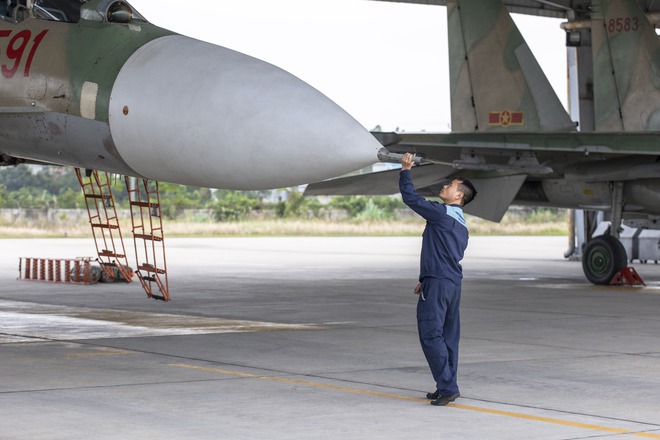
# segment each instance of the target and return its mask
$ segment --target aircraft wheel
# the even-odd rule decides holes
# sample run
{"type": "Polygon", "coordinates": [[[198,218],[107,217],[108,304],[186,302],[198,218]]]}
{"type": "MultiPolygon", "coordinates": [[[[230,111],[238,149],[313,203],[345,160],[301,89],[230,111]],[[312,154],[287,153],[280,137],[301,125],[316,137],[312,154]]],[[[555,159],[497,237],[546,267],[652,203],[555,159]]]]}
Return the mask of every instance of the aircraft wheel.
{"type": "Polygon", "coordinates": [[[582,263],[584,273],[587,279],[594,284],[604,285],[609,284],[612,279],[619,271],[627,266],[627,257],[625,249],[618,239],[610,235],[605,235],[594,238],[586,244],[583,252],[582,263]]]}

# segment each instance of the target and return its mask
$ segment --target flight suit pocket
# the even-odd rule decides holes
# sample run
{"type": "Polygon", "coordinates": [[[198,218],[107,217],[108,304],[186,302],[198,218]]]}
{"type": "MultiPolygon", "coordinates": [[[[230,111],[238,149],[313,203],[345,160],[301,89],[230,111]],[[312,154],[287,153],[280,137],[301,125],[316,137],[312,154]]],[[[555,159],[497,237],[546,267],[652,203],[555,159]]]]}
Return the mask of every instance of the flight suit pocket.
{"type": "Polygon", "coordinates": [[[422,319],[418,318],[418,328],[420,337],[425,340],[433,339],[442,336],[442,331],[438,324],[436,317],[430,317],[426,319],[422,319]]]}
{"type": "Polygon", "coordinates": [[[418,301],[417,308],[417,316],[419,335],[424,339],[432,339],[442,335],[442,328],[439,324],[437,305],[433,294],[429,295],[428,289],[429,285],[422,280],[422,293],[418,301]],[[426,299],[425,301],[422,296],[422,294],[426,299]]]}

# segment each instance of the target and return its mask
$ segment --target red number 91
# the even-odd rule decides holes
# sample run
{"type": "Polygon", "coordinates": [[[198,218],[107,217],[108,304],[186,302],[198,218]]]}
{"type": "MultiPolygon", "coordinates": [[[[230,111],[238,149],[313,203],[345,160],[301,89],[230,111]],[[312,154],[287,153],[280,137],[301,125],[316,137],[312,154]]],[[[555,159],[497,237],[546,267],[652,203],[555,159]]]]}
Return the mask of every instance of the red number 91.
{"type": "MultiPolygon", "coordinates": [[[[17,33],[10,39],[6,49],[6,57],[10,62],[1,66],[2,73],[5,78],[11,78],[15,75],[19,68],[24,55],[27,48],[30,43],[30,39],[32,35],[29,30],[22,30],[17,33]]],[[[27,58],[23,74],[25,77],[29,76],[30,69],[33,58],[40,43],[49,30],[44,30],[37,35],[32,41],[32,46],[27,58]]],[[[11,31],[0,31],[0,38],[5,37],[9,37],[11,31]]]]}

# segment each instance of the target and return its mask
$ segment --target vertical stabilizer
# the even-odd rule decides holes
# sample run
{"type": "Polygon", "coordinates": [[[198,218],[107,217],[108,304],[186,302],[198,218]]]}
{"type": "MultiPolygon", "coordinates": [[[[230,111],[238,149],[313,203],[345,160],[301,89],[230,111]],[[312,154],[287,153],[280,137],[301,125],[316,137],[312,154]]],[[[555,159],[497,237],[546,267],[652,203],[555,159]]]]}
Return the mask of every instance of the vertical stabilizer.
{"type": "Polygon", "coordinates": [[[574,131],[575,127],[506,9],[500,0],[451,0],[447,2],[451,91],[452,132],[533,132],[574,131]]]}
{"type": "Polygon", "coordinates": [[[660,42],[655,31],[635,0],[592,0],[592,36],[593,52],[595,123],[597,131],[624,131],[631,132],[660,130],[660,42]]]}

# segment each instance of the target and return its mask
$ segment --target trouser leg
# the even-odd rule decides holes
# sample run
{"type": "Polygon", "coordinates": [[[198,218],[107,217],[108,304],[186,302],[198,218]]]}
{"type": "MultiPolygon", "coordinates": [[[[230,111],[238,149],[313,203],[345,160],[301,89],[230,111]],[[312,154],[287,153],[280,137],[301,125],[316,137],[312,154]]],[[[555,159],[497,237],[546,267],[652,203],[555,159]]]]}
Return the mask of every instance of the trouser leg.
{"type": "Polygon", "coordinates": [[[423,295],[420,295],[417,308],[417,315],[420,343],[436,383],[437,389],[442,395],[452,395],[459,392],[457,381],[458,355],[458,348],[460,336],[460,320],[459,316],[460,294],[460,287],[447,280],[428,278],[423,280],[423,295]]]}

